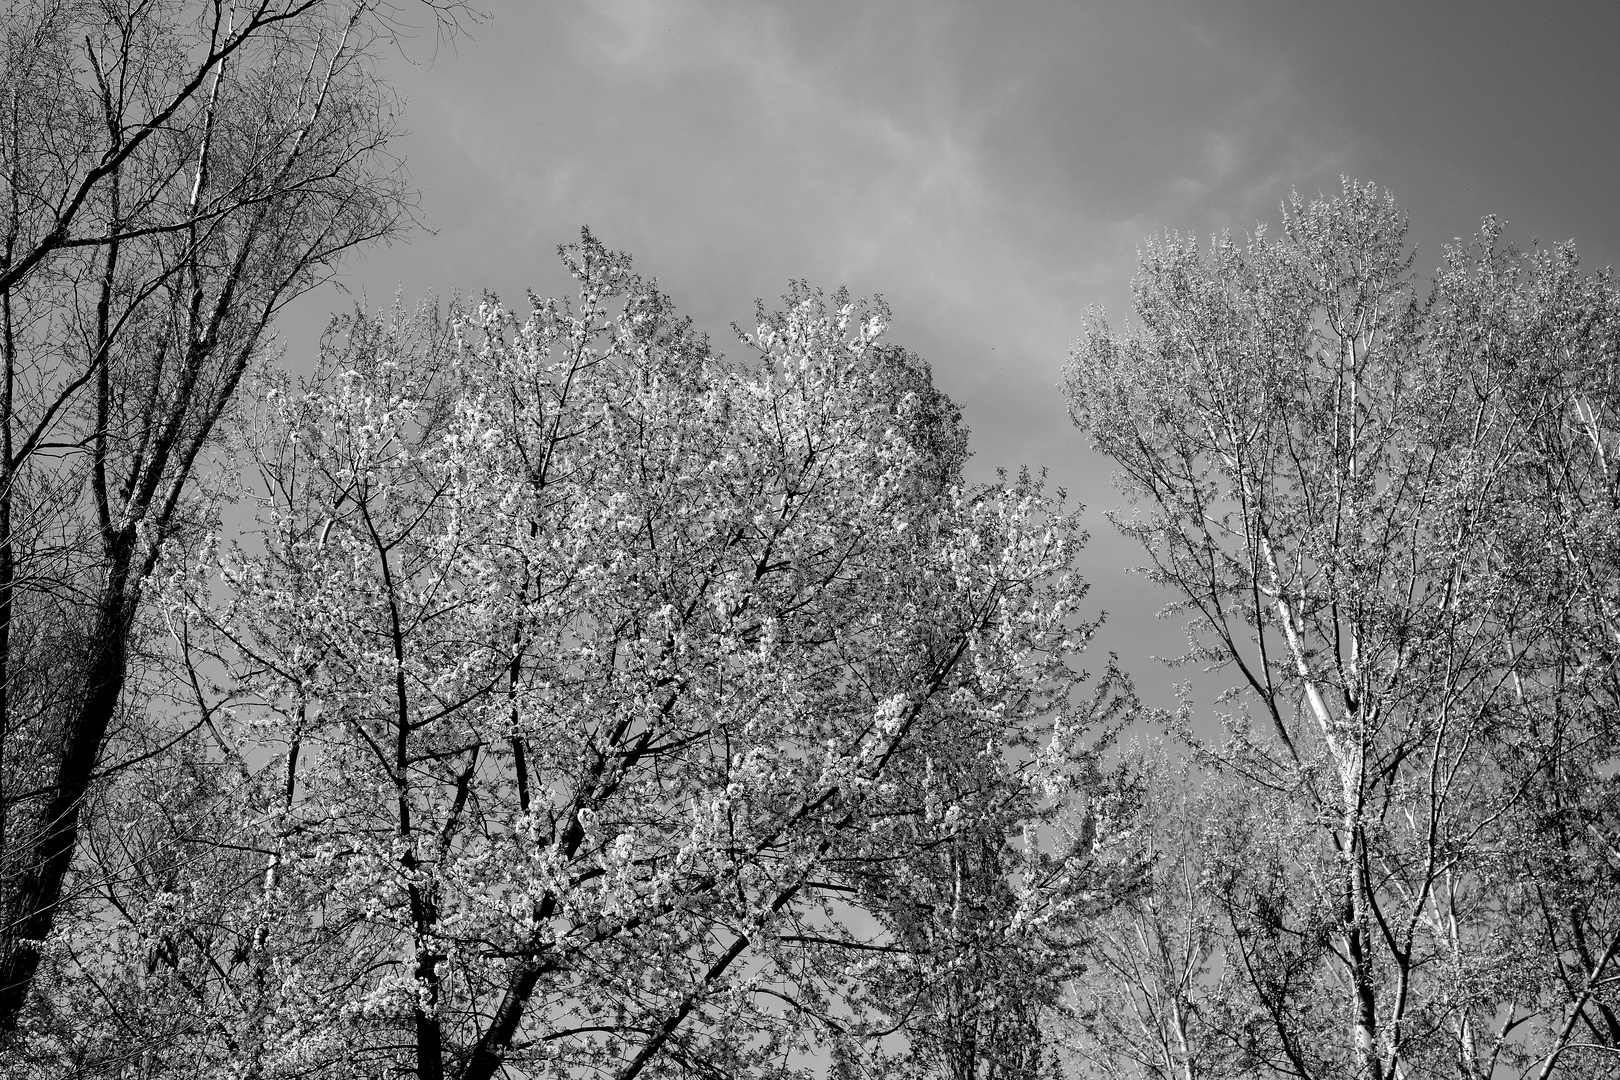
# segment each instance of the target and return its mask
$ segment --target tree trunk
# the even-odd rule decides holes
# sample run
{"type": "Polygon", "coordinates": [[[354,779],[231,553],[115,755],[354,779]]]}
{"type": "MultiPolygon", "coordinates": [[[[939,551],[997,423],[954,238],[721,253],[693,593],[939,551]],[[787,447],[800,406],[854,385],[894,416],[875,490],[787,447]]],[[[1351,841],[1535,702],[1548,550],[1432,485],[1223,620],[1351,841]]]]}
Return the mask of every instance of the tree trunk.
{"type": "Polygon", "coordinates": [[[1347,892],[1346,912],[1348,919],[1344,937],[1352,984],[1352,1021],[1356,1075],[1359,1080],[1384,1080],[1377,1035],[1376,992],[1368,947],[1367,915],[1365,908],[1365,882],[1360,862],[1362,840],[1358,827],[1351,823],[1347,845],[1351,866],[1347,892]]]}
{"type": "Polygon", "coordinates": [[[81,680],[81,693],[65,721],[58,745],[55,780],[21,841],[22,868],[0,916],[5,921],[0,927],[0,1033],[15,1030],[40,958],[34,943],[49,935],[76,846],[79,815],[98,761],[104,739],[121,693],[126,672],[128,627],[132,603],[127,590],[133,536],[119,536],[80,671],[62,673],[81,680]]]}

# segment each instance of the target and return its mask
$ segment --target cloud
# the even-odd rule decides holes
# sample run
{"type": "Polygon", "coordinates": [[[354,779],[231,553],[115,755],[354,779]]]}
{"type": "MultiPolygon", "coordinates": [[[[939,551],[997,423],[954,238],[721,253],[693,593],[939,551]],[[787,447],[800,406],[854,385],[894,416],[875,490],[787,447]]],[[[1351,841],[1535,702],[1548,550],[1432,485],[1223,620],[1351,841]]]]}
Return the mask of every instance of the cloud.
{"type": "Polygon", "coordinates": [[[1150,231],[1250,226],[1296,178],[1333,166],[1343,149],[1300,122],[1297,90],[1285,69],[1259,67],[1194,25],[1180,30],[1077,4],[1008,20],[971,3],[747,5],[689,0],[604,0],[552,7],[544,18],[505,13],[478,48],[483,72],[456,66],[441,74],[428,108],[442,138],[427,166],[437,182],[468,192],[439,242],[452,250],[437,262],[473,287],[565,289],[550,271],[550,247],[587,222],[610,244],[630,250],[725,347],[727,323],[748,317],[751,297],[778,292],[790,277],[884,294],[896,312],[896,337],[930,357],[944,385],[968,402],[981,450],[994,461],[1042,458],[1063,418],[1050,393],[1066,348],[1094,301],[1122,309],[1138,243],[1150,231]],[[1155,61],[1144,84],[1140,52],[1151,47],[1155,61]]]}

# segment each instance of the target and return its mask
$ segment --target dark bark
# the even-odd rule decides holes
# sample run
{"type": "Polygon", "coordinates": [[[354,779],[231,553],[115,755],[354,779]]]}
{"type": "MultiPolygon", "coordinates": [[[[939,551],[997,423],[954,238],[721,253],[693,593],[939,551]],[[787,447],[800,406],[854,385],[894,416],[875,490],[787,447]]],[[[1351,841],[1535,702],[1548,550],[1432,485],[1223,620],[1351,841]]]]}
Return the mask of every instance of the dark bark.
{"type": "Polygon", "coordinates": [[[79,817],[109,727],[119,701],[125,679],[131,599],[128,593],[133,536],[127,532],[114,554],[79,670],[62,672],[65,677],[80,679],[82,691],[61,732],[55,780],[48,795],[39,805],[22,858],[22,870],[8,898],[0,940],[0,1034],[15,1029],[40,958],[32,943],[45,938],[51,931],[76,846],[79,817]]]}
{"type": "MultiPolygon", "coordinates": [[[[101,761],[130,667],[129,636],[158,546],[182,525],[181,496],[277,310],[324,274],[351,247],[392,233],[408,219],[409,196],[390,161],[374,157],[393,131],[377,81],[339,63],[365,48],[359,22],[375,16],[374,6],[298,0],[232,19],[224,8],[196,27],[192,62],[174,70],[144,112],[125,90],[125,75],[150,72],[149,41],[190,34],[166,9],[89,7],[53,23],[25,4],[15,25],[39,31],[4,57],[9,77],[19,57],[46,57],[11,96],[5,154],[10,199],[0,255],[0,296],[5,302],[4,454],[0,466],[0,767],[0,809],[0,1041],[17,1028],[40,958],[30,943],[49,936],[66,893],[86,797],[99,773],[120,767],[101,761]],[[260,65],[252,43],[300,27],[310,62],[273,105],[267,144],[276,147],[263,175],[231,177],[232,145],[218,119],[230,101],[251,110],[256,74],[282,78],[260,65]],[[81,95],[73,58],[81,53],[94,76],[93,106],[103,133],[86,133],[60,175],[31,168],[34,144],[17,136],[21,123],[74,135],[81,95]],[[12,307],[25,328],[31,312],[85,312],[72,342],[11,337],[12,307]],[[169,160],[153,134],[190,124],[200,137],[185,161],[169,160]],[[58,470],[62,445],[89,456],[83,478],[58,470]],[[36,656],[43,630],[70,643],[55,655],[36,656]],[[48,578],[56,612],[29,599],[48,578]],[[65,551],[71,564],[58,585],[55,564],[65,551]],[[19,767],[41,774],[19,784],[19,767]],[[43,682],[46,702],[31,700],[43,682]]],[[[452,30],[457,2],[434,8],[452,30]]]]}

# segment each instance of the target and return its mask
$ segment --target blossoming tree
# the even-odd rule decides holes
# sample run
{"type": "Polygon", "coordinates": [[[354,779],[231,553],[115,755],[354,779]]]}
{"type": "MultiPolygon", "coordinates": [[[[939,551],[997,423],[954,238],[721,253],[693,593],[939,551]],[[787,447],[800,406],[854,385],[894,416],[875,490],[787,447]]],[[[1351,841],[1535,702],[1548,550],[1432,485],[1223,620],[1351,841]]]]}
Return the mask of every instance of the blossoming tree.
{"type": "MultiPolygon", "coordinates": [[[[1072,564],[1082,533],[1034,479],[965,488],[966,430],[917,358],[882,341],[883,310],[795,288],[781,313],[761,313],[747,362],[723,362],[655,290],[589,236],[565,254],[582,290],[578,306],[538,299],[525,319],[498,304],[352,321],[321,374],[306,386],[274,385],[246,442],[262,479],[261,531],[252,550],[208,549],[177,562],[166,592],[185,685],[238,761],[236,869],[162,891],[125,890],[129,926],[174,917],[175,897],[214,893],[211,937],[168,932],[174,948],[149,970],[190,973],[199,1020],[193,1053],[241,1072],[482,1078],[494,1075],[770,1075],[915,1063],[922,1050],[893,1035],[945,1007],[936,975],[1001,941],[998,964],[1097,904],[1120,872],[1119,827],[1099,798],[1094,741],[1131,702],[1114,674],[1080,695],[1075,659],[1091,635],[1072,564]],[[940,890],[959,850],[997,881],[940,890]],[[970,922],[992,933],[926,933],[970,922]]],[[[129,949],[148,948],[167,931],[147,927],[129,949]]]]}

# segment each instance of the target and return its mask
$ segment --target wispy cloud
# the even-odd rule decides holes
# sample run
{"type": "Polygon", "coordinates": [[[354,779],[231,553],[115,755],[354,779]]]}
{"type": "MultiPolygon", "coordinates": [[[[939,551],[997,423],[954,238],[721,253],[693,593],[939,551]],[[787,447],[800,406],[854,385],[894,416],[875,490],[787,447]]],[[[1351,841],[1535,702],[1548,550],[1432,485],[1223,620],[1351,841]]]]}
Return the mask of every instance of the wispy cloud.
{"type": "MultiPolygon", "coordinates": [[[[1341,172],[1391,185],[1418,222],[1435,221],[1425,251],[1498,209],[1524,229],[1580,238],[1598,262],[1615,258],[1610,189],[1617,143],[1589,136],[1605,129],[1616,69],[1601,60],[1613,33],[1566,33],[1555,24],[1575,9],[1517,14],[1514,35],[1491,34],[1430,6],[1339,5],[1281,20],[1273,3],[1085,0],[1010,5],[964,0],[819,0],[816,4],[762,0],[561,0],[506,3],[455,56],[396,72],[414,134],[403,144],[435,233],[357,264],[353,281],[384,297],[402,280],[409,295],[461,286],[566,292],[551,250],[589,223],[606,242],[630,251],[725,348],[725,328],[794,277],[886,295],[896,314],[894,337],[927,357],[974,427],[975,468],[1045,462],[1083,501],[1112,506],[1107,467],[1083,451],[1054,388],[1065,352],[1092,303],[1124,317],[1137,247],[1149,233],[1247,232],[1289,191],[1335,190],[1341,172]],[[1542,205],[1540,192],[1580,190],[1582,203],[1542,205]],[[1593,229],[1609,229],[1607,247],[1585,240],[1593,229]]],[[[287,339],[314,341],[323,311],[287,339]]]]}

